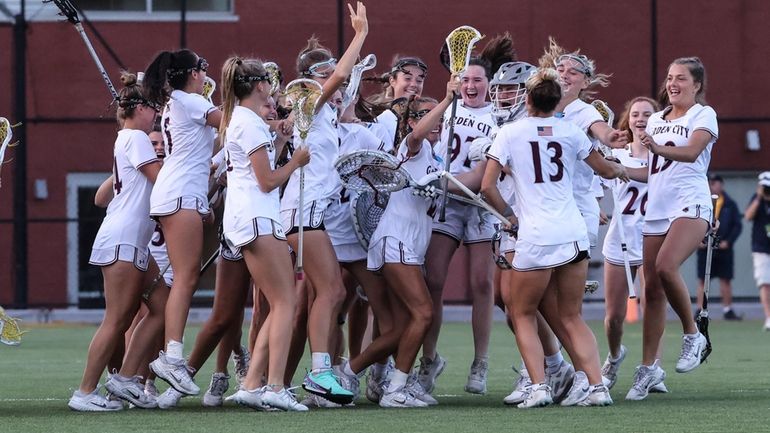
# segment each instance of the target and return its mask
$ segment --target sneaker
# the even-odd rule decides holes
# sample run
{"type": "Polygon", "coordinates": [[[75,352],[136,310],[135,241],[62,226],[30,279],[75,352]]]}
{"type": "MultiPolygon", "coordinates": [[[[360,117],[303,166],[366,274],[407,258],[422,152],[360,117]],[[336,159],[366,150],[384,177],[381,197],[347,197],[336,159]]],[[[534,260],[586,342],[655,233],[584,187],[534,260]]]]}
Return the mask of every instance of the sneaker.
{"type": "Polygon", "coordinates": [[[666,375],[665,371],[659,366],[659,362],[657,359],[654,364],[649,367],[642,365],[638,366],[635,373],[632,386],[626,396],[626,400],[642,400],[647,397],[652,387],[660,383],[665,379],[666,375]]]}
{"type": "Polygon", "coordinates": [[[167,382],[178,391],[186,395],[198,395],[201,389],[196,385],[191,377],[184,359],[174,360],[170,359],[162,350],[158,358],[151,362],[150,366],[153,372],[160,378],[167,382]]]}
{"type": "Polygon", "coordinates": [[[707,342],[705,337],[699,332],[693,335],[684,335],[681,353],[676,365],[676,372],[683,373],[691,371],[698,367],[701,363],[702,354],[705,350],[707,342]]]}
{"type": "Polygon", "coordinates": [[[581,371],[577,371],[574,375],[574,379],[571,387],[567,395],[560,403],[561,406],[574,406],[589,396],[590,390],[588,379],[585,373],[581,371]]]}
{"type": "Polygon", "coordinates": [[[564,399],[572,384],[575,373],[574,367],[566,361],[564,359],[555,373],[550,373],[546,370],[546,383],[550,388],[553,402],[559,402],[564,399]]]}
{"type": "Polygon", "coordinates": [[[296,411],[300,412],[309,411],[308,407],[297,402],[295,398],[284,388],[277,392],[268,386],[263,388],[263,393],[261,397],[262,404],[267,406],[285,411],[296,411]]]}
{"type": "Polygon", "coordinates": [[[608,389],[612,389],[617,379],[617,374],[621,364],[625,358],[627,353],[627,349],[624,345],[620,345],[620,352],[614,361],[609,353],[601,370],[602,374],[602,382],[608,389]]]}
{"type": "Polygon", "coordinates": [[[343,388],[353,393],[353,402],[360,396],[360,376],[353,374],[354,375],[349,375],[345,373],[345,366],[349,364],[349,360],[345,360],[341,366],[334,366],[333,371],[340,381],[343,388]]]}
{"type": "Polygon", "coordinates": [[[742,321],[743,319],[742,315],[737,315],[733,309],[732,308],[723,313],[723,319],[729,321],[742,321]]]}
{"type": "Polygon", "coordinates": [[[416,398],[416,397],[409,393],[405,386],[403,386],[394,391],[389,391],[385,388],[379,403],[380,407],[387,408],[413,408],[428,407],[428,404],[416,398]]]}
{"type": "Polygon", "coordinates": [[[185,395],[181,393],[172,387],[170,387],[157,398],[158,407],[161,409],[167,409],[172,408],[178,406],[179,402],[185,395]]]}
{"type": "Polygon", "coordinates": [[[323,397],[333,402],[340,404],[347,404],[353,401],[354,394],[341,386],[338,378],[333,373],[331,369],[322,369],[313,371],[307,373],[303,381],[302,386],[306,391],[323,397]]]}
{"type": "Polygon", "coordinates": [[[426,357],[421,357],[418,376],[418,380],[423,389],[428,393],[432,393],[435,387],[435,382],[437,378],[444,370],[446,366],[446,360],[437,353],[434,360],[426,357]]]}
{"type": "Polygon", "coordinates": [[[769,317],[767,319],[766,317],[765,323],[764,321],[763,331],[770,331],[770,317],[769,317]]]}
{"type": "Polygon", "coordinates": [[[374,374],[371,369],[367,377],[367,381],[365,395],[368,400],[374,403],[379,403],[382,395],[383,390],[383,386],[384,380],[378,379],[374,374]]]}
{"type": "Polygon", "coordinates": [[[308,393],[305,397],[300,404],[309,408],[313,407],[316,408],[326,408],[330,409],[335,408],[339,408],[344,407],[340,404],[337,404],[317,395],[308,393]]]}
{"type": "Polygon", "coordinates": [[[418,380],[418,376],[416,371],[413,371],[409,376],[405,385],[406,391],[417,399],[425,403],[429,406],[433,406],[438,405],[438,401],[430,394],[425,391],[422,387],[418,380]]]}
{"type": "Polygon", "coordinates": [[[594,280],[587,280],[585,284],[584,291],[585,294],[592,294],[596,292],[598,290],[599,286],[599,282],[594,280]]]}
{"type": "Polygon", "coordinates": [[[609,393],[609,389],[605,385],[602,384],[590,386],[589,393],[587,397],[581,401],[577,403],[577,406],[608,406],[613,404],[612,398],[609,393]]]}
{"type": "Polygon", "coordinates": [[[664,382],[661,381],[661,382],[651,387],[649,390],[650,393],[668,393],[669,391],[666,386],[664,382]]]}
{"type": "Polygon", "coordinates": [[[553,400],[551,394],[551,387],[544,383],[536,384],[531,385],[526,388],[527,396],[524,401],[517,405],[518,408],[530,408],[543,407],[552,404],[553,400]]]}
{"type": "Polygon", "coordinates": [[[135,376],[131,378],[127,378],[117,374],[113,374],[109,380],[105,384],[105,388],[113,395],[132,404],[137,407],[147,409],[157,408],[157,401],[154,397],[144,394],[144,385],[140,383],[141,377],[135,376]]]}
{"type": "Polygon", "coordinates": [[[153,396],[157,399],[160,395],[158,390],[153,380],[148,379],[145,383],[144,388],[144,393],[147,395],[153,396]]]}
{"type": "Polygon", "coordinates": [[[529,388],[532,384],[531,380],[525,366],[522,366],[519,370],[520,372],[519,377],[513,385],[513,392],[503,399],[505,405],[517,405],[525,401],[529,393],[529,388]]]}
{"type": "Polygon", "coordinates": [[[224,399],[224,395],[229,388],[229,380],[230,376],[224,373],[218,372],[214,372],[212,376],[209,388],[204,395],[202,401],[202,405],[205,407],[219,407],[223,405],[224,399]]]}
{"type": "Polygon", "coordinates": [[[95,390],[88,394],[84,394],[79,390],[74,391],[73,394],[68,403],[68,407],[74,411],[87,412],[99,412],[118,411],[123,409],[123,404],[119,401],[110,401],[100,394],[99,395],[99,390],[98,386],[95,390]]]}
{"type": "Polygon", "coordinates": [[[238,404],[247,407],[258,410],[264,410],[267,406],[263,404],[262,397],[264,393],[263,388],[259,388],[254,390],[248,391],[250,390],[241,389],[231,396],[233,401],[238,404]]]}
{"type": "Polygon", "coordinates": [[[250,361],[250,355],[247,348],[244,346],[240,346],[240,355],[234,351],[233,356],[233,360],[236,379],[239,389],[245,380],[248,370],[250,361]]]}
{"type": "Polygon", "coordinates": [[[464,388],[466,392],[474,394],[480,394],[482,395],[486,393],[486,387],[488,368],[488,362],[484,360],[474,360],[470,368],[470,372],[466,384],[464,388]]]}

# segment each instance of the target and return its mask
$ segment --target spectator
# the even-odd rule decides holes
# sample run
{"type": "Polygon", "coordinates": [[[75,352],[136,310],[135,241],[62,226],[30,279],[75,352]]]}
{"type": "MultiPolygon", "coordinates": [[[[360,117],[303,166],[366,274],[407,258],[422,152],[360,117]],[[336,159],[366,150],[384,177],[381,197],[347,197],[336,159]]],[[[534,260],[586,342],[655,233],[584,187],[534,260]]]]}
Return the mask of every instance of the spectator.
{"type": "MultiPolygon", "coordinates": [[[[731,282],[734,272],[734,257],[733,246],[742,230],[741,215],[737,205],[724,190],[724,181],[721,176],[712,174],[708,177],[711,194],[718,196],[714,210],[716,218],[719,222],[716,239],[717,243],[712,255],[711,278],[718,278],[720,282],[720,291],[723,308],[723,316],[725,320],[742,320],[741,316],[737,315],[732,308],[732,289],[731,282]]],[[[706,247],[704,243],[697,253],[699,285],[697,295],[697,306],[701,307],[704,289],[704,281],[706,258],[706,247]]]]}
{"type": "Polygon", "coordinates": [[[754,276],[760,291],[760,297],[766,317],[763,330],[770,331],[770,171],[765,171],[759,175],[759,180],[757,190],[745,212],[745,220],[753,222],[752,229],[752,251],[754,271],[754,276]]]}

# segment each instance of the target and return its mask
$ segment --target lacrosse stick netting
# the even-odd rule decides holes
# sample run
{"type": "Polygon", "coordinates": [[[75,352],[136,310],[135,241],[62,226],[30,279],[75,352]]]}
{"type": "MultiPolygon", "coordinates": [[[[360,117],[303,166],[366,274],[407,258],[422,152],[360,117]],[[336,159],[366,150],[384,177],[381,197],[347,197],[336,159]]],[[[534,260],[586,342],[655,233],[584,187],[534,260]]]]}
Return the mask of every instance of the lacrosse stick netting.
{"type": "Polygon", "coordinates": [[[0,307],[0,342],[7,345],[14,346],[21,344],[22,335],[27,331],[22,331],[18,325],[19,319],[13,318],[7,315],[2,307],[0,307]]]}
{"type": "Polygon", "coordinates": [[[448,50],[449,64],[450,73],[457,74],[461,73],[467,68],[474,45],[483,37],[475,28],[468,26],[462,26],[453,30],[447,37],[445,41],[448,50]]]}
{"type": "Polygon", "coordinates": [[[368,250],[370,240],[380,221],[389,201],[390,193],[383,191],[378,192],[369,190],[354,195],[352,199],[350,208],[356,234],[361,245],[368,250]]]}
{"type": "Polygon", "coordinates": [[[4,154],[8,147],[12,147],[16,145],[16,143],[12,144],[11,143],[13,136],[12,128],[18,125],[11,125],[7,118],[3,117],[0,117],[0,172],[2,169],[2,165],[5,160],[4,154]]]}
{"type": "MultiPolygon", "coordinates": [[[[599,113],[603,118],[608,125],[612,128],[614,120],[614,112],[610,108],[608,104],[601,100],[595,99],[591,104],[599,113]]],[[[606,156],[611,156],[611,149],[606,145],[599,141],[599,150],[606,156]]]]}
{"type": "Polygon", "coordinates": [[[348,82],[343,95],[343,101],[340,110],[341,113],[345,111],[350,104],[354,101],[357,95],[363,72],[373,69],[377,63],[377,57],[373,54],[369,54],[359,63],[353,66],[348,82]]]}
{"type": "Polygon", "coordinates": [[[401,166],[404,162],[399,162],[396,157],[382,151],[360,150],[341,157],[335,163],[335,167],[343,183],[347,189],[361,193],[369,191],[378,192],[393,192],[406,188],[410,183],[410,176],[401,166]]]}
{"type": "Polygon", "coordinates": [[[265,62],[264,67],[268,74],[268,78],[271,86],[270,93],[272,95],[276,94],[280,90],[280,86],[282,82],[282,73],[278,65],[274,62],[265,62]]]}

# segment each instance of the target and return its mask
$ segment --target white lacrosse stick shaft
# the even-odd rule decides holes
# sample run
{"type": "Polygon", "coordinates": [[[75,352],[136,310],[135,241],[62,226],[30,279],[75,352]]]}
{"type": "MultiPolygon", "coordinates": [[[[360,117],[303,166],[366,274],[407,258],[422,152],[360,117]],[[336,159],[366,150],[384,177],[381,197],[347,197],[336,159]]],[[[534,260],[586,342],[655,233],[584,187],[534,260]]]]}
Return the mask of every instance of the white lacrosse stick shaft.
{"type": "Polygon", "coordinates": [[[491,213],[495,217],[501,221],[505,227],[509,227],[511,223],[508,219],[501,214],[493,207],[485,201],[477,194],[472,191],[449,172],[444,171],[440,176],[444,177],[455,185],[475,203],[478,206],[483,208],[491,213]]]}
{"type": "Polygon", "coordinates": [[[78,22],[75,27],[82,38],[83,39],[90,54],[97,66],[114,100],[117,100],[119,97],[117,92],[106,71],[89,39],[84,30],[82,23],[78,22]]]}
{"type": "Polygon", "coordinates": [[[615,180],[615,187],[611,187],[614,201],[613,208],[613,220],[616,221],[618,232],[619,233],[624,266],[628,288],[629,298],[634,299],[637,297],[628,256],[628,250],[624,226],[622,218],[622,213],[620,210],[620,203],[616,188],[619,184],[619,180],[615,180]]]}

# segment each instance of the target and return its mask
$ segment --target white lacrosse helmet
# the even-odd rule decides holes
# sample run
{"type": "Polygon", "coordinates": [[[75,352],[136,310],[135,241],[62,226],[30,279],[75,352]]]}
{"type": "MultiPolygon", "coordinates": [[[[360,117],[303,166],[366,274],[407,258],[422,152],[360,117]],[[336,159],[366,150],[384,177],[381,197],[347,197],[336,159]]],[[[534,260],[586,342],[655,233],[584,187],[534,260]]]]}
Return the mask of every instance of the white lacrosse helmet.
{"type": "Polygon", "coordinates": [[[495,118],[499,126],[512,121],[516,120],[524,115],[525,111],[526,91],[525,84],[529,77],[533,75],[536,71],[536,67],[526,62],[507,62],[500,66],[490,82],[489,89],[489,95],[493,105],[492,114],[495,118]],[[509,88],[513,86],[518,86],[515,88],[509,88]]]}

